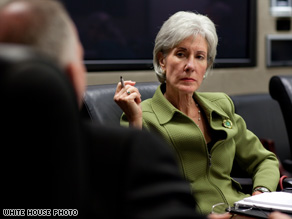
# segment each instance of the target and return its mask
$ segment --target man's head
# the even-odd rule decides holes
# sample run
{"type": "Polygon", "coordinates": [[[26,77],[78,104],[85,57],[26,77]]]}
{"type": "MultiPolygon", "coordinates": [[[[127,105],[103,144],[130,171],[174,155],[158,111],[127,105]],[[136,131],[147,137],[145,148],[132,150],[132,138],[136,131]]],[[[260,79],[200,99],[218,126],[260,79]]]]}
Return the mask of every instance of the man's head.
{"type": "Polygon", "coordinates": [[[83,63],[83,50],[79,40],[76,28],[68,14],[62,5],[58,1],[52,0],[9,0],[0,6],[0,42],[5,43],[12,43],[28,45],[33,47],[45,54],[57,62],[64,70],[72,82],[76,92],[79,104],[80,105],[85,87],[85,69],[83,63]]]}

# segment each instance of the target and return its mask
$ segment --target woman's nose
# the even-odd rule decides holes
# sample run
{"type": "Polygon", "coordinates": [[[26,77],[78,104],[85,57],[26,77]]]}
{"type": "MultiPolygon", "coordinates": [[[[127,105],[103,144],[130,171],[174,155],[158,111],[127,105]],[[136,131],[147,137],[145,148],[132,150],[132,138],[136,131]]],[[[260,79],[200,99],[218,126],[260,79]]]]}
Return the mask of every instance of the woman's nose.
{"type": "Polygon", "coordinates": [[[195,70],[195,60],[193,58],[189,58],[186,63],[184,71],[185,70],[187,72],[191,72],[195,70]]]}

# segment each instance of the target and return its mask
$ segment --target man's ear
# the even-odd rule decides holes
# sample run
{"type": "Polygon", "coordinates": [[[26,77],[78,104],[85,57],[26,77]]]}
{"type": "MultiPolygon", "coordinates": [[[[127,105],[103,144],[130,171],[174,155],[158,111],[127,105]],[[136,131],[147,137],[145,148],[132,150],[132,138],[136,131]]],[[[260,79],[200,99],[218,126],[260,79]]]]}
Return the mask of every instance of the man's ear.
{"type": "Polygon", "coordinates": [[[67,64],[65,68],[65,73],[68,77],[70,81],[74,88],[75,84],[74,82],[75,80],[74,71],[75,71],[73,63],[71,63],[71,62],[67,64]]]}
{"type": "Polygon", "coordinates": [[[162,70],[165,70],[165,58],[162,52],[159,52],[157,55],[158,61],[162,70]]]}
{"type": "Polygon", "coordinates": [[[75,90],[76,95],[79,106],[80,107],[81,107],[84,93],[86,85],[85,69],[84,65],[76,62],[70,62],[66,65],[65,70],[67,75],[73,86],[75,90]]]}
{"type": "Polygon", "coordinates": [[[77,98],[78,104],[80,104],[80,100],[78,99],[80,99],[79,95],[78,91],[79,93],[78,79],[76,74],[76,70],[77,70],[75,66],[72,62],[70,62],[66,65],[65,69],[65,73],[68,77],[73,87],[77,98]]]}

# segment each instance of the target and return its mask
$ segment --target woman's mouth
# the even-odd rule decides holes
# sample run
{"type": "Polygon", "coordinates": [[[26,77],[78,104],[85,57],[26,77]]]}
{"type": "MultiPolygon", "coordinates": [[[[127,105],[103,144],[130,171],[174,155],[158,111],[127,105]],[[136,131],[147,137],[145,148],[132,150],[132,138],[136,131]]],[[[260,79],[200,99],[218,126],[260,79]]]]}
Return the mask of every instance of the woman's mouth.
{"type": "Polygon", "coordinates": [[[193,78],[183,78],[180,80],[188,82],[192,82],[197,81],[193,78]]]}

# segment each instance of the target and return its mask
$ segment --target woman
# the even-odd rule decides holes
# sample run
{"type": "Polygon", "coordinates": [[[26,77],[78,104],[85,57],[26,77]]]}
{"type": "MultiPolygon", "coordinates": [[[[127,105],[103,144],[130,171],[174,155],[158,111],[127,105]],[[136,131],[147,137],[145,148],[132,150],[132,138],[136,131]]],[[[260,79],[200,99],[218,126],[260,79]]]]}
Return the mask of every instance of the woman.
{"type": "Polygon", "coordinates": [[[192,191],[198,204],[197,210],[205,214],[210,213],[212,206],[218,203],[225,203],[231,206],[235,202],[250,195],[242,193],[240,184],[233,180],[230,175],[234,159],[253,176],[253,195],[266,191],[275,191],[279,180],[278,160],[274,154],[264,149],[258,138],[254,134],[247,130],[244,120],[238,115],[234,113],[234,106],[231,100],[225,93],[207,93],[197,92],[205,77],[212,67],[215,58],[218,39],[214,24],[208,17],[190,12],[177,12],[164,23],[156,37],[153,55],[154,68],[160,82],[162,83],[152,98],[141,102],[139,91],[134,87],[135,82],[125,80],[124,87],[119,82],[114,99],[123,110],[122,123],[128,122],[131,126],[142,129],[142,127],[159,134],[174,148],[177,153],[182,172],[191,185],[192,191]]]}

